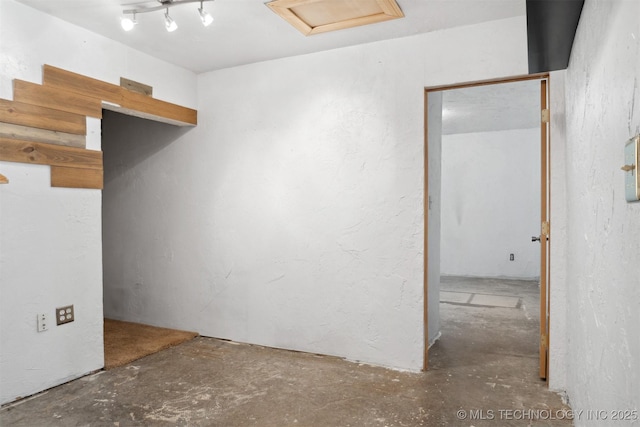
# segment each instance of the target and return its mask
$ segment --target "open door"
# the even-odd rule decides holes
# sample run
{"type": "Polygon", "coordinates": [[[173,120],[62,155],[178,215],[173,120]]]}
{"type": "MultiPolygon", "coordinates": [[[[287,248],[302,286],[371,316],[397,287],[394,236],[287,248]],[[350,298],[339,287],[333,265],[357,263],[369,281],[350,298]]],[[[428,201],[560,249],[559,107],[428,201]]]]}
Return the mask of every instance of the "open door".
{"type": "MultiPolygon", "coordinates": [[[[541,134],[541,213],[540,217],[541,229],[539,236],[534,236],[531,240],[540,242],[540,295],[539,372],[540,378],[548,380],[549,316],[549,267],[550,253],[549,249],[550,217],[550,194],[549,117],[548,100],[549,74],[544,73],[509,78],[463,83],[452,85],[436,86],[425,88],[424,97],[424,211],[424,248],[423,253],[424,271],[424,294],[423,322],[424,332],[423,337],[424,341],[423,370],[427,370],[429,366],[428,358],[429,342],[429,290],[433,288],[434,284],[429,282],[429,274],[436,266],[429,264],[429,236],[431,231],[429,214],[432,197],[429,192],[429,167],[434,165],[430,160],[430,155],[440,162],[440,153],[429,153],[430,119],[429,112],[433,109],[434,93],[450,90],[495,84],[508,83],[529,80],[540,80],[541,134]]],[[[431,127],[432,132],[436,133],[441,132],[441,123],[431,127]]],[[[442,114],[442,104],[437,111],[432,112],[442,114]]],[[[436,313],[431,319],[440,315],[436,313]]],[[[435,276],[439,278],[439,270],[435,276]]]]}
{"type": "Polygon", "coordinates": [[[539,241],[540,245],[540,316],[539,375],[541,379],[548,379],[549,319],[549,238],[550,233],[549,212],[549,124],[550,116],[548,106],[548,80],[544,79],[540,81],[541,111],[541,216],[540,214],[541,227],[540,236],[533,239],[539,241]]]}

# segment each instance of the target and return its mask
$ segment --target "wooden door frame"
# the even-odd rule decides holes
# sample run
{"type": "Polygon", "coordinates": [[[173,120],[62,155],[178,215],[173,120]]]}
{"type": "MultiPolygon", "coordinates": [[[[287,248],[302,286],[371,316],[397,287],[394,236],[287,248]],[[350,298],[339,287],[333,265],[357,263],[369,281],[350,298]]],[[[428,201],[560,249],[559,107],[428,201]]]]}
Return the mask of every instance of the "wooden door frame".
{"type": "MultiPolygon", "coordinates": [[[[428,257],[429,253],[428,248],[429,237],[428,218],[429,183],[428,174],[429,170],[428,141],[428,97],[429,93],[457,89],[525,81],[534,80],[547,80],[547,95],[549,98],[550,84],[550,73],[538,73],[536,74],[524,75],[501,78],[460,83],[456,84],[433,86],[424,88],[424,157],[423,161],[424,181],[423,206],[424,223],[423,278],[423,320],[424,332],[423,336],[424,340],[423,369],[424,371],[428,370],[428,349],[429,345],[428,326],[428,274],[429,270],[428,257]]],[[[550,152],[551,141],[550,136],[547,141],[548,149],[550,152]]],[[[548,180],[548,186],[551,187],[550,174],[547,170],[548,180]]],[[[550,205],[550,190],[547,195],[550,205]]],[[[548,373],[546,380],[548,385],[549,377],[548,373]]],[[[548,344],[549,337],[548,333],[546,339],[548,344]]],[[[547,295],[548,293],[549,283],[547,283],[547,295]]],[[[549,327],[549,321],[547,321],[547,330],[549,327]]],[[[540,301],[540,306],[542,307],[543,301],[540,301]]],[[[549,353],[547,353],[547,360],[549,360],[549,353]]],[[[551,124],[549,122],[549,134],[551,124]]]]}

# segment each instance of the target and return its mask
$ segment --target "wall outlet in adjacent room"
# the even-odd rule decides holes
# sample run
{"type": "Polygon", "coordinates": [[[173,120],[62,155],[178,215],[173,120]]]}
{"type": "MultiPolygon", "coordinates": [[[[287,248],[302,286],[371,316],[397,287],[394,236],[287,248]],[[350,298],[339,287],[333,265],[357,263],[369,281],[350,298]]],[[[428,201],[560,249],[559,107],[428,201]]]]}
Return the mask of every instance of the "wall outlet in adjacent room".
{"type": "Polygon", "coordinates": [[[37,331],[39,332],[43,332],[47,330],[48,330],[48,316],[44,313],[42,313],[37,315],[37,331]]]}
{"type": "Polygon", "coordinates": [[[65,306],[64,307],[56,308],[56,319],[57,325],[60,325],[74,321],[74,309],[73,305],[65,306]]]}

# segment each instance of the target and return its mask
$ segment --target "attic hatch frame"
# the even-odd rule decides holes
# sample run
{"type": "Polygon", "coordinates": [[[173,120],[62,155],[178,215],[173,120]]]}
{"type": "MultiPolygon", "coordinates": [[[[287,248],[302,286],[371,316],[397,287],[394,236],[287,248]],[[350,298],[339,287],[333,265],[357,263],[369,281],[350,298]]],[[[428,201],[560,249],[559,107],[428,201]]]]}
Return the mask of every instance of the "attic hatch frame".
{"type": "Polygon", "coordinates": [[[43,65],[43,85],[15,79],[13,101],[0,99],[0,161],[47,165],[51,167],[51,187],[103,189],[103,151],[86,149],[86,117],[102,119],[102,108],[125,114],[179,126],[197,126],[197,111],[192,109],[156,99],[150,96],[150,87],[122,78],[120,86],[48,65],[43,65]]]}
{"type": "Polygon", "coordinates": [[[274,0],[266,4],[270,9],[306,36],[387,21],[405,17],[396,0],[342,0],[338,2],[334,0],[274,0]]]}

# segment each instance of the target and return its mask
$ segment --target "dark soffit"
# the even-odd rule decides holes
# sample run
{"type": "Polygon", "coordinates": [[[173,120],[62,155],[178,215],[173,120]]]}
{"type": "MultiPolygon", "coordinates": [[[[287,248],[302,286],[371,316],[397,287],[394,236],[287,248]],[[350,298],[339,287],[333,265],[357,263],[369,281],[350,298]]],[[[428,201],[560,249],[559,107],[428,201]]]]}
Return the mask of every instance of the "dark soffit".
{"type": "Polygon", "coordinates": [[[585,0],[526,0],[527,28],[529,74],[566,69],[568,65],[573,42],[583,6],[585,0]]]}

